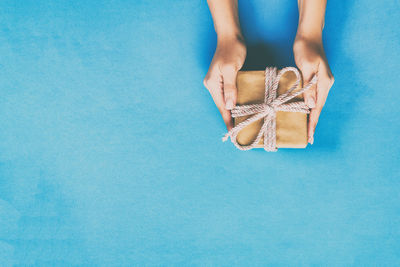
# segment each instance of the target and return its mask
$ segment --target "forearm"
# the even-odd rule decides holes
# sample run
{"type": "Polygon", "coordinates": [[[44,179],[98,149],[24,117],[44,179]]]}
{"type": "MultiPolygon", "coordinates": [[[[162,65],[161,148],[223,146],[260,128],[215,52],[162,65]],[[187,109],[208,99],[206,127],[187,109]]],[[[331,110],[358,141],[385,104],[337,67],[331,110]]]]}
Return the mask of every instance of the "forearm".
{"type": "Polygon", "coordinates": [[[297,36],[309,39],[316,41],[322,41],[322,32],[324,25],[325,16],[325,12],[327,0],[298,0],[299,16],[299,21],[297,33],[297,36]]]}
{"type": "Polygon", "coordinates": [[[215,30],[217,34],[219,40],[229,38],[238,38],[243,39],[240,27],[238,12],[238,4],[237,0],[207,0],[209,7],[214,23],[215,30]]]}

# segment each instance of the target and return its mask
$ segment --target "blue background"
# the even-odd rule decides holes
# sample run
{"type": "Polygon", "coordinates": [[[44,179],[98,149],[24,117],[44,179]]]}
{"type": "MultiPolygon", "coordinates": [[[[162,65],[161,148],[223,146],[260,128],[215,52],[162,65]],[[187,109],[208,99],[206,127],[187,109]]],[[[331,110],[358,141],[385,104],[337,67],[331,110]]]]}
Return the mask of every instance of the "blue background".
{"type": "MultiPolygon", "coordinates": [[[[222,119],[202,83],[215,48],[216,38],[206,1],[196,0],[164,1],[124,0],[106,1],[3,1],[0,5],[0,266],[153,266],[158,265],[183,266],[331,265],[400,265],[400,144],[399,93],[400,3],[394,0],[328,1],[324,35],[325,47],[336,81],[321,116],[314,145],[304,150],[281,149],[277,154],[260,151],[240,152],[230,143],[221,143],[221,137],[225,130],[222,119]]],[[[246,68],[263,68],[268,65],[293,65],[292,45],[297,25],[297,2],[290,0],[240,0],[240,16],[249,51],[246,68]]]]}

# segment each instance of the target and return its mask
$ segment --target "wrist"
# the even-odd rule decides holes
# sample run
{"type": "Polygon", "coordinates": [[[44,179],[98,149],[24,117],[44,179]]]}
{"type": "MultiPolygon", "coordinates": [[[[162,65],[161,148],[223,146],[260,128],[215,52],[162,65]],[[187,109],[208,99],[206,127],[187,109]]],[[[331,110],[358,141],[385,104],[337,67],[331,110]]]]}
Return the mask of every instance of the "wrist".
{"type": "Polygon", "coordinates": [[[322,44],[322,29],[315,28],[315,29],[306,28],[306,29],[300,25],[297,31],[295,41],[301,40],[314,43],[315,44],[322,44]]]}
{"type": "Polygon", "coordinates": [[[239,43],[245,45],[244,37],[240,31],[236,31],[238,32],[226,32],[218,34],[217,35],[217,43],[220,44],[226,44],[239,43]]]}
{"type": "Polygon", "coordinates": [[[315,42],[322,42],[322,34],[324,26],[324,18],[314,18],[310,16],[309,17],[305,17],[305,15],[300,15],[297,31],[296,38],[300,37],[300,38],[309,40],[315,42]]]}
{"type": "Polygon", "coordinates": [[[218,40],[224,40],[243,39],[240,26],[238,11],[238,0],[207,0],[213,20],[214,24],[214,28],[218,38],[218,40]]]}
{"type": "Polygon", "coordinates": [[[240,28],[236,27],[226,27],[222,28],[216,28],[217,39],[219,42],[222,41],[231,41],[236,40],[243,41],[244,39],[241,31],[240,28]]]}
{"type": "Polygon", "coordinates": [[[296,37],[300,37],[304,39],[310,40],[314,42],[322,42],[322,32],[324,27],[325,19],[326,0],[298,0],[299,10],[299,17],[297,33],[296,37]]]}

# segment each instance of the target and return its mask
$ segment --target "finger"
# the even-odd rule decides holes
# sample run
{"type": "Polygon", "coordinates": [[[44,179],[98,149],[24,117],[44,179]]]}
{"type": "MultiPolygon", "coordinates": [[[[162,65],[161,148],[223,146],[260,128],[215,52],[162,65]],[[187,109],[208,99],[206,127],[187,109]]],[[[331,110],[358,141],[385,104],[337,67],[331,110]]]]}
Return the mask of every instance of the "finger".
{"type": "Polygon", "coordinates": [[[220,108],[220,112],[221,114],[228,131],[230,131],[233,127],[233,122],[230,111],[226,109],[221,110],[220,108]]]}
{"type": "Polygon", "coordinates": [[[224,66],[221,70],[222,77],[223,81],[223,87],[225,106],[227,110],[230,110],[236,105],[237,93],[236,81],[237,77],[237,71],[234,67],[230,66],[224,66]]]}
{"type": "Polygon", "coordinates": [[[313,144],[314,140],[314,135],[316,126],[318,122],[321,110],[318,108],[315,108],[311,109],[309,117],[308,132],[308,143],[313,144]]]}
{"type": "MultiPolygon", "coordinates": [[[[305,103],[310,109],[315,108],[316,104],[317,86],[318,85],[314,84],[308,90],[304,91],[304,101],[305,103]]],[[[305,84],[307,84],[306,82],[305,84]]]]}
{"type": "MultiPolygon", "coordinates": [[[[307,90],[303,93],[304,99],[305,104],[310,108],[315,108],[316,104],[317,86],[316,84],[312,86],[307,90]]],[[[312,73],[303,73],[303,76],[304,82],[303,86],[305,86],[309,83],[310,83],[312,79],[316,73],[314,72],[310,72],[312,73]]]]}
{"type": "Polygon", "coordinates": [[[233,127],[232,119],[230,110],[228,110],[225,106],[225,102],[223,98],[222,84],[221,83],[219,90],[212,90],[211,95],[212,96],[215,103],[220,112],[224,122],[226,126],[228,131],[233,127]]]}
{"type": "Polygon", "coordinates": [[[222,83],[222,80],[220,76],[213,66],[212,68],[210,68],[203,81],[204,86],[208,89],[209,92],[211,92],[211,89],[219,88],[222,83]]]}
{"type": "Polygon", "coordinates": [[[233,125],[230,111],[225,108],[225,102],[223,96],[223,88],[222,81],[214,80],[216,79],[211,79],[209,80],[205,79],[204,83],[206,87],[210,93],[212,97],[214,102],[221,114],[228,131],[233,127],[233,125]]]}
{"type": "Polygon", "coordinates": [[[317,84],[317,94],[316,107],[311,110],[309,120],[308,138],[309,143],[313,144],[315,131],[322,109],[326,102],[329,91],[332,86],[334,81],[333,76],[329,69],[325,65],[321,65],[318,72],[319,78],[317,84]]]}
{"type": "Polygon", "coordinates": [[[322,109],[325,104],[330,90],[334,82],[334,80],[333,76],[328,67],[324,64],[320,64],[318,73],[317,90],[317,97],[316,106],[320,109],[322,109]]]}
{"type": "Polygon", "coordinates": [[[328,65],[324,64],[320,64],[318,72],[319,72],[320,78],[318,81],[318,87],[325,90],[327,92],[329,92],[330,88],[333,86],[334,82],[334,77],[328,65]]]}

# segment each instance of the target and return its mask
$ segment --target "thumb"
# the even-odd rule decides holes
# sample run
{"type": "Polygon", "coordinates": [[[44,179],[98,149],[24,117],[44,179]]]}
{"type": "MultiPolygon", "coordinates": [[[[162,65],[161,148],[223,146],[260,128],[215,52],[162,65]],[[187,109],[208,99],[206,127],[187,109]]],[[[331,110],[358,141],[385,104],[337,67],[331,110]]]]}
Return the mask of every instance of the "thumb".
{"type": "MultiPolygon", "coordinates": [[[[312,109],[313,107],[314,109],[316,105],[317,91],[317,86],[315,83],[314,85],[304,92],[304,101],[307,106],[312,109]]],[[[304,82],[303,86],[305,86],[309,83],[310,83],[312,79],[316,73],[310,73],[312,74],[304,75],[304,82]]]]}
{"type": "Polygon", "coordinates": [[[237,93],[236,81],[237,75],[237,71],[235,68],[231,67],[225,67],[221,70],[223,78],[223,89],[224,93],[225,107],[227,110],[231,110],[236,105],[237,93]]]}

